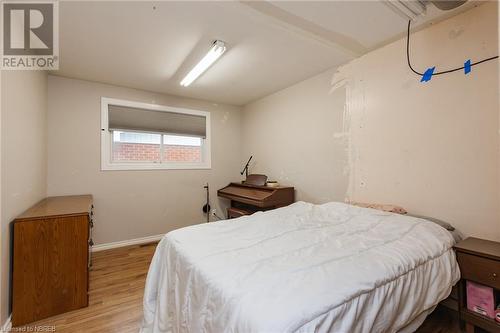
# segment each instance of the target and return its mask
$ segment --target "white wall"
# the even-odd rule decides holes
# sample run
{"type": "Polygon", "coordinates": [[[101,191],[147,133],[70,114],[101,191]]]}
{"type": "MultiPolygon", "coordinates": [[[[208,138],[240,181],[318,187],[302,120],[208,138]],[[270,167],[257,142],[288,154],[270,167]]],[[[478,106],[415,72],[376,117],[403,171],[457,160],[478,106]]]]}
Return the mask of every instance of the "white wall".
{"type": "Polygon", "coordinates": [[[96,83],[53,76],[49,76],[48,193],[50,195],[60,195],[89,193],[94,195],[96,222],[94,241],[98,244],[131,239],[164,233],[176,228],[202,222],[206,219],[202,214],[201,209],[205,201],[205,192],[203,187],[206,182],[210,182],[212,203],[217,204],[216,190],[231,181],[238,180],[240,165],[240,125],[241,111],[239,107],[224,105],[96,83]],[[212,137],[212,170],[160,170],[138,171],[100,171],[100,100],[101,96],[209,111],[211,115],[212,137]]]}
{"type": "Polygon", "coordinates": [[[9,313],[10,240],[9,233],[9,227],[15,217],[46,196],[46,176],[47,156],[46,145],[47,123],[47,73],[39,71],[2,71],[1,80],[1,176],[2,183],[1,190],[1,258],[1,306],[0,325],[4,323],[9,313]]]}
{"type": "Polygon", "coordinates": [[[300,200],[319,203],[343,199],[347,190],[348,178],[345,173],[347,154],[345,141],[337,140],[336,133],[342,132],[343,107],[345,103],[345,93],[341,90],[330,95],[330,82],[334,71],[331,70],[307,80],[246,106],[243,115],[243,159],[250,155],[254,155],[251,171],[255,173],[263,173],[283,184],[292,185],[296,187],[296,200],[300,200]]]}
{"type": "MultiPolygon", "coordinates": [[[[344,78],[345,86],[329,94],[332,70],[245,106],[243,114],[243,151],[245,155],[253,154],[256,161],[252,171],[265,173],[283,183],[297,186],[297,199],[318,202],[349,199],[370,202],[400,204],[413,213],[428,215],[449,221],[466,234],[500,241],[499,184],[499,138],[498,61],[477,65],[467,77],[461,72],[435,77],[424,85],[407,67],[405,55],[405,38],[355,60],[339,69],[336,79],[344,78]]],[[[498,32],[497,3],[490,2],[423,30],[412,35],[412,56],[414,66],[422,71],[432,65],[440,69],[460,65],[467,59],[477,60],[498,54],[498,32]]]]}

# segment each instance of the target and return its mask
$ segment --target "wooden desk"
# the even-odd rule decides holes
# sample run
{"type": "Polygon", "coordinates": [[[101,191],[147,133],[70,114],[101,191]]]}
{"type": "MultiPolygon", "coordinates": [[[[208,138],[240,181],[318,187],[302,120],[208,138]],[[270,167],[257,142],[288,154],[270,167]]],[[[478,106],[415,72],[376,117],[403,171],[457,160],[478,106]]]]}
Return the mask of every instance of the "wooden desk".
{"type": "Polygon", "coordinates": [[[252,214],[257,211],[268,210],[286,206],[294,202],[294,187],[282,187],[284,186],[275,187],[252,185],[241,183],[230,183],[229,185],[219,190],[218,191],[218,196],[231,200],[231,206],[228,210],[228,218],[233,218],[252,214]]]}
{"type": "Polygon", "coordinates": [[[50,197],[41,201],[29,209],[14,220],[13,281],[13,306],[12,319],[13,327],[36,321],[50,316],[88,306],[88,271],[90,266],[91,232],[93,224],[93,201],[91,195],[50,197]]]}
{"type": "Polygon", "coordinates": [[[495,294],[500,292],[500,243],[476,238],[468,238],[456,244],[455,249],[461,272],[461,279],[459,285],[459,313],[461,321],[465,322],[466,332],[473,333],[475,326],[479,327],[493,333],[500,333],[500,324],[493,319],[477,314],[467,309],[466,292],[466,281],[468,280],[485,285],[494,289],[495,294]]]}

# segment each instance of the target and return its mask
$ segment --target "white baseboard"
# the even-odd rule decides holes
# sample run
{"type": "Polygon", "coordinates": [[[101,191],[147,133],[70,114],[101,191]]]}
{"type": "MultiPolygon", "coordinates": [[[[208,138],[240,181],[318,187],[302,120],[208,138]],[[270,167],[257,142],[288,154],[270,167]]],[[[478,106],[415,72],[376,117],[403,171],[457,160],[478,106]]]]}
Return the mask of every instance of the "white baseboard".
{"type": "Polygon", "coordinates": [[[159,241],[165,235],[163,234],[158,234],[160,235],[156,235],[139,238],[127,240],[108,243],[95,245],[92,248],[92,252],[96,252],[105,250],[134,245],[149,243],[159,241]]]}
{"type": "Polygon", "coordinates": [[[4,332],[11,332],[12,326],[11,317],[10,314],[6,321],[1,328],[1,331],[4,332]]]}

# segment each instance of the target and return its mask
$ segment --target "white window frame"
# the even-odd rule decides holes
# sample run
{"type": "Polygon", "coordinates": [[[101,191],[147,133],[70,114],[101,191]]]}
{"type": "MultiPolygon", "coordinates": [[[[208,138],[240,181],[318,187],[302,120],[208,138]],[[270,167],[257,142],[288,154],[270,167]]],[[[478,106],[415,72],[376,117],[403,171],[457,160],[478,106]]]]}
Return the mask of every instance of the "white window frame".
{"type": "MultiPolygon", "coordinates": [[[[101,170],[105,171],[110,170],[152,170],[183,169],[211,169],[211,129],[210,112],[204,111],[145,103],[118,99],[105,97],[101,97],[101,170]],[[109,105],[113,105],[137,108],[156,111],[170,112],[193,115],[204,116],[206,119],[206,137],[203,141],[202,146],[202,162],[132,162],[121,161],[117,162],[112,162],[112,135],[108,127],[108,111],[109,105]]],[[[160,142],[163,144],[163,135],[160,142]]],[[[165,135],[170,133],[161,133],[165,135]]]]}

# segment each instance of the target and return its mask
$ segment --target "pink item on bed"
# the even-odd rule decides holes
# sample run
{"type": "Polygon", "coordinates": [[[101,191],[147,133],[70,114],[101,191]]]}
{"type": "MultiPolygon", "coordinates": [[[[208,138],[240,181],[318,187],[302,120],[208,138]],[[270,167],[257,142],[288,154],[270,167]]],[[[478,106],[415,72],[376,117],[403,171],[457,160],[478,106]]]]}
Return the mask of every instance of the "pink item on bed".
{"type": "Polygon", "coordinates": [[[356,202],[352,201],[352,202],[347,201],[346,203],[357,206],[361,207],[374,209],[389,212],[395,213],[402,214],[402,215],[407,214],[407,211],[403,208],[399,206],[388,204],[380,204],[366,203],[356,202]]]}
{"type": "Polygon", "coordinates": [[[495,319],[494,297],[493,288],[489,287],[469,281],[466,281],[467,303],[467,309],[474,312],[495,319]]]}

